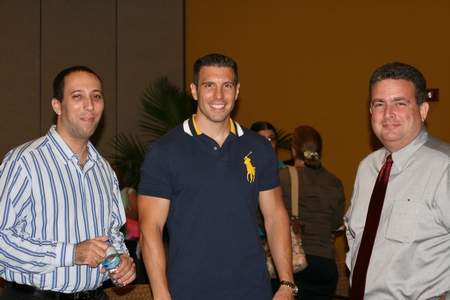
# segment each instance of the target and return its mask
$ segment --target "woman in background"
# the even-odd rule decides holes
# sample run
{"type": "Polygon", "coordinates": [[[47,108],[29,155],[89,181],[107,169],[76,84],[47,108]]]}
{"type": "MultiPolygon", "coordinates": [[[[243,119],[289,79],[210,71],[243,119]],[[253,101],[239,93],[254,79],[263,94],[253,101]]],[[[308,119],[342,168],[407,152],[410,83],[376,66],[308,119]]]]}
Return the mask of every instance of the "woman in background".
{"type": "MultiPolygon", "coordinates": [[[[304,300],[308,299],[315,300],[332,300],[335,293],[338,277],[338,271],[336,266],[334,240],[331,232],[341,226],[344,213],[345,199],[344,190],[341,180],[323,168],[320,160],[322,149],[322,139],[318,131],[309,126],[301,126],[295,129],[291,142],[291,150],[298,176],[298,181],[292,184],[299,184],[299,198],[297,202],[299,206],[299,219],[302,223],[302,243],[309,266],[304,270],[294,274],[295,282],[299,289],[298,299],[304,300]]],[[[289,171],[286,167],[280,171],[280,179],[283,192],[283,199],[288,212],[292,218],[291,183],[289,171]]]]}
{"type": "MultiPolygon", "coordinates": [[[[267,122],[263,121],[259,121],[252,124],[253,125],[249,128],[253,131],[258,133],[269,141],[276,152],[277,145],[277,141],[278,137],[276,131],[276,130],[273,125],[267,122]]],[[[279,168],[285,167],[283,162],[279,162],[279,168]]]]}

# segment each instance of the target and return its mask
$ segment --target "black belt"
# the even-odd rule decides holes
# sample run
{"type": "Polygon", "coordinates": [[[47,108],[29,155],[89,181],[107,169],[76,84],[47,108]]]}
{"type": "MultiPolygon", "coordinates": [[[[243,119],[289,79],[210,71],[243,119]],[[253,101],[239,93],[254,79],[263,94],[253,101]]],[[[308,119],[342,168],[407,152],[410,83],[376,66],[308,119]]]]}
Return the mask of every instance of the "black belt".
{"type": "Polygon", "coordinates": [[[32,295],[37,296],[53,299],[70,300],[87,300],[94,299],[103,292],[102,287],[92,291],[81,292],[68,294],[66,293],[57,292],[45,290],[41,290],[29,285],[23,285],[14,282],[10,284],[10,288],[17,291],[32,295]]]}

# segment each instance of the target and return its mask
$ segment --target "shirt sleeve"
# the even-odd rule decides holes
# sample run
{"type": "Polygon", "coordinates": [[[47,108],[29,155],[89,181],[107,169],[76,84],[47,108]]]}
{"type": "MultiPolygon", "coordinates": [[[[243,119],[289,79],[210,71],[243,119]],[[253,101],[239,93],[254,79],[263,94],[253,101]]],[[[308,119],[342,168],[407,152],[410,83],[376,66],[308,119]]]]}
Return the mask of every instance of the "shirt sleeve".
{"type": "Polygon", "coordinates": [[[351,223],[351,218],[354,206],[354,202],[359,192],[358,188],[359,184],[358,183],[360,179],[361,174],[361,167],[362,161],[358,168],[353,188],[352,195],[350,201],[350,205],[347,211],[344,216],[345,232],[348,246],[348,250],[346,254],[346,264],[350,271],[352,271],[352,266],[351,262],[354,250],[355,233],[352,228],[351,223]]]}
{"type": "Polygon", "coordinates": [[[138,193],[142,195],[151,196],[167,199],[171,199],[172,195],[172,189],[170,175],[170,166],[166,161],[161,149],[152,144],[148,149],[141,170],[141,174],[138,193]]]}
{"type": "MultiPolygon", "coordinates": [[[[263,168],[265,171],[263,174],[263,176],[259,182],[259,190],[262,191],[270,190],[280,186],[279,171],[278,164],[278,160],[275,152],[272,147],[269,143],[264,143],[262,149],[264,150],[260,159],[263,163],[263,168]]],[[[257,166],[257,177],[259,173],[260,174],[257,166]]]]}
{"type": "MultiPolygon", "coordinates": [[[[12,270],[21,273],[42,273],[49,272],[59,266],[73,265],[74,255],[74,245],[70,245],[52,240],[34,239],[24,229],[26,225],[30,209],[33,205],[33,200],[31,191],[32,187],[31,181],[25,164],[20,160],[6,160],[0,167],[0,258],[1,264],[12,270]]],[[[40,230],[40,228],[35,228],[32,230],[40,230]]]]}
{"type": "Polygon", "coordinates": [[[117,178],[113,170],[110,169],[114,178],[114,184],[112,196],[113,206],[112,204],[113,209],[112,214],[112,219],[110,223],[110,228],[109,237],[110,241],[113,241],[113,244],[117,251],[122,254],[129,254],[129,251],[126,246],[124,240],[124,236],[120,229],[122,228],[126,221],[126,216],[125,211],[121,197],[121,194],[117,178]]]}
{"type": "Polygon", "coordinates": [[[345,199],[344,188],[342,183],[340,179],[337,179],[337,186],[339,189],[340,196],[337,205],[331,224],[332,228],[335,229],[339,228],[342,224],[344,211],[345,207],[345,199]]]}
{"type": "Polygon", "coordinates": [[[443,173],[437,186],[436,191],[434,196],[437,207],[436,213],[442,222],[446,229],[450,232],[450,168],[448,164],[443,172],[443,173]]]}

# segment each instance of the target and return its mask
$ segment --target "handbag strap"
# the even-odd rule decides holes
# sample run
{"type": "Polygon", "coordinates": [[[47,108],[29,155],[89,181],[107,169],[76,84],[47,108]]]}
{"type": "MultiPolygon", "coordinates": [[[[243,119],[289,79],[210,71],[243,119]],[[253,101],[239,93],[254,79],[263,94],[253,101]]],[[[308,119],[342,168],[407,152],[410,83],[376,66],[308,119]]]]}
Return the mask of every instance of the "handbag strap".
{"type": "Polygon", "coordinates": [[[297,169],[293,166],[288,165],[291,181],[291,194],[292,214],[293,216],[298,217],[298,211],[299,207],[298,202],[298,176],[297,169]]]}

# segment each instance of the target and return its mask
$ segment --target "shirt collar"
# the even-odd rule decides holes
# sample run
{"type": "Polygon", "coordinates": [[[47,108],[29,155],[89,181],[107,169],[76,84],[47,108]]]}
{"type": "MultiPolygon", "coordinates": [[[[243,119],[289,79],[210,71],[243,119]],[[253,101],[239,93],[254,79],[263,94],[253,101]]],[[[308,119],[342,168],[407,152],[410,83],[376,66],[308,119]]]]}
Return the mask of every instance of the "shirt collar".
{"type": "MultiPolygon", "coordinates": [[[[73,160],[78,164],[79,158],[56,131],[56,125],[52,125],[50,129],[47,134],[50,142],[54,147],[57,151],[57,154],[66,162],[73,160]]],[[[86,161],[91,160],[98,160],[100,155],[89,140],[87,147],[88,152],[88,156],[86,161]]]]}
{"type": "MultiPolygon", "coordinates": [[[[419,135],[409,144],[403,148],[397,151],[392,153],[392,160],[393,158],[395,168],[400,172],[409,160],[414,153],[426,143],[429,138],[429,135],[424,125],[419,135]]],[[[386,149],[385,151],[385,158],[390,154],[386,149]]]]}
{"type": "MultiPolygon", "coordinates": [[[[192,130],[191,129],[189,125],[189,121],[191,120],[192,121],[192,125],[196,134],[199,135],[203,134],[196,124],[195,119],[196,114],[193,114],[191,118],[184,121],[183,124],[183,128],[185,132],[186,133],[192,136],[193,136],[192,130]]],[[[243,135],[244,133],[241,126],[230,118],[230,132],[239,137],[243,135]]]]}

